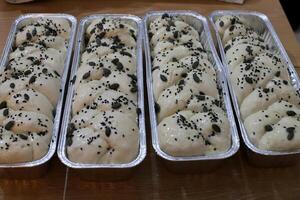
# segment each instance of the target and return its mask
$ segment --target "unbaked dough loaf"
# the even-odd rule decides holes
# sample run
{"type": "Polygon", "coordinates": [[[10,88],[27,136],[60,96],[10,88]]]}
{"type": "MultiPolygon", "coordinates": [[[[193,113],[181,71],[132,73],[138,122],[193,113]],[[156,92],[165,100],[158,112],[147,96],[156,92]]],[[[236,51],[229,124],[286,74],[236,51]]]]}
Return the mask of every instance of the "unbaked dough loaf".
{"type": "Polygon", "coordinates": [[[213,66],[209,59],[209,53],[204,49],[200,39],[199,33],[179,16],[171,16],[165,14],[154,19],[149,26],[149,32],[152,61],[152,75],[153,91],[156,104],[158,137],[160,148],[166,153],[172,156],[196,156],[214,154],[227,151],[231,145],[231,137],[229,124],[225,110],[217,81],[217,75],[213,66]]]}
{"type": "Polygon", "coordinates": [[[72,105],[72,117],[67,139],[68,143],[67,150],[68,158],[73,162],[81,163],[122,164],[128,163],[134,160],[137,156],[139,152],[139,135],[137,107],[137,99],[136,54],[136,42],[137,32],[136,25],[130,21],[125,19],[105,17],[93,20],[86,29],[87,44],[81,56],[81,62],[76,74],[73,78],[74,89],[74,93],[72,105]]]}
{"type": "Polygon", "coordinates": [[[292,151],[300,148],[300,120],[299,115],[300,101],[299,92],[297,92],[291,83],[289,73],[286,65],[280,55],[272,50],[260,33],[255,31],[248,20],[244,17],[227,15],[221,17],[215,22],[222,40],[229,68],[231,84],[239,105],[241,117],[244,121],[244,125],[250,140],[256,147],[266,150],[281,151],[292,151]]]}
{"type": "Polygon", "coordinates": [[[1,68],[0,73],[0,163],[14,163],[35,161],[45,156],[48,151],[52,137],[53,119],[54,121],[57,102],[60,96],[61,77],[64,70],[64,65],[68,44],[68,40],[71,27],[67,20],[59,18],[38,18],[26,22],[17,32],[15,39],[15,47],[9,56],[9,61],[7,65],[1,68]]]}

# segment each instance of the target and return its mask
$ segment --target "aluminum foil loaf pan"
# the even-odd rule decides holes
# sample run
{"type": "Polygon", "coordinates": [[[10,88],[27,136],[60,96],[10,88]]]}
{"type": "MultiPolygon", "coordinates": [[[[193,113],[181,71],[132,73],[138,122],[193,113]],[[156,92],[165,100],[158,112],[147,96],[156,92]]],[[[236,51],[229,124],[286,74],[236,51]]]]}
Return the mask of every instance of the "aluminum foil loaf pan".
{"type": "Polygon", "coordinates": [[[217,19],[225,15],[242,16],[247,20],[247,25],[250,25],[256,32],[260,33],[261,36],[269,46],[269,51],[279,54],[287,67],[290,77],[291,82],[295,90],[299,91],[299,78],[297,73],[294,67],[276,33],[270,21],[267,16],[261,13],[253,11],[231,10],[220,10],[210,13],[210,20],[214,28],[218,44],[219,50],[223,65],[223,67],[227,80],[231,96],[231,98],[235,111],[236,116],[244,143],[246,147],[248,158],[251,163],[255,165],[264,166],[277,166],[288,165],[296,162],[300,155],[300,149],[296,151],[286,152],[275,151],[267,150],[263,150],[256,147],[250,140],[245,128],[240,112],[240,108],[237,100],[236,95],[230,82],[229,71],[229,67],[226,58],[223,44],[215,23],[217,19]]]}
{"type": "Polygon", "coordinates": [[[223,70],[214,46],[210,33],[209,27],[206,18],[192,11],[160,11],[156,12],[148,12],[144,18],[144,42],[146,58],[147,72],[146,74],[147,78],[147,84],[149,108],[151,126],[152,136],[152,144],[157,154],[164,162],[168,168],[176,172],[189,172],[194,171],[209,170],[217,166],[222,161],[234,155],[239,150],[239,140],[233,113],[230,102],[229,95],[223,70]],[[150,23],[157,17],[166,13],[171,16],[179,16],[188,24],[195,28],[199,33],[201,42],[204,48],[208,53],[209,60],[212,64],[217,74],[217,83],[222,92],[220,92],[227,115],[230,124],[231,146],[226,152],[222,152],[210,155],[188,156],[183,156],[177,157],[169,155],[162,150],[159,144],[157,126],[157,119],[155,109],[155,101],[153,93],[152,76],[152,67],[150,43],[148,34],[149,32],[148,28],[150,23]]]}
{"type": "Polygon", "coordinates": [[[80,63],[82,53],[85,46],[85,32],[87,28],[93,20],[105,17],[109,18],[122,19],[126,20],[135,26],[137,31],[136,46],[137,44],[136,55],[136,64],[137,62],[136,70],[138,93],[138,107],[141,112],[138,117],[139,137],[139,151],[137,157],[129,163],[115,164],[92,164],[72,162],[68,157],[67,152],[67,142],[68,128],[71,118],[72,99],[74,94],[74,85],[71,80],[68,86],[68,90],[65,108],[61,130],[60,143],[58,149],[58,155],[61,161],[67,166],[73,169],[85,179],[101,180],[108,179],[120,179],[127,178],[134,168],[142,162],[146,155],[146,146],[145,127],[144,104],[143,72],[142,49],[142,25],[141,20],[138,16],[119,14],[95,14],[83,18],[80,22],[77,34],[76,45],[71,73],[71,79],[75,76],[80,63]]]}
{"type": "Polygon", "coordinates": [[[19,16],[14,22],[11,27],[2,56],[1,67],[5,67],[9,61],[9,54],[13,51],[14,47],[15,40],[15,36],[18,30],[25,25],[39,18],[58,18],[65,19],[69,22],[71,29],[70,34],[69,32],[68,46],[64,63],[64,69],[62,74],[60,87],[61,93],[58,100],[56,110],[54,121],[51,141],[49,145],[49,149],[46,155],[40,159],[29,162],[19,163],[4,164],[0,164],[0,175],[9,178],[33,178],[38,177],[44,174],[48,166],[49,161],[55,153],[58,139],[59,130],[60,128],[61,116],[63,112],[64,104],[63,105],[65,90],[65,86],[68,75],[69,68],[72,54],[73,44],[75,38],[75,34],[77,22],[76,18],[70,15],[66,14],[56,14],[40,13],[38,14],[27,14],[19,16]]]}

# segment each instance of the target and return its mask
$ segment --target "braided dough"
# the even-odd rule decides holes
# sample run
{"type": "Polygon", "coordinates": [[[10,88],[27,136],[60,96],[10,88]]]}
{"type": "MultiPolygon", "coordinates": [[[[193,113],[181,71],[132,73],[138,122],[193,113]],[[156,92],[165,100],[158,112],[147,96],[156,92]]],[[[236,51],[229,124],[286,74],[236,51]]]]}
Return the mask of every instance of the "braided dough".
{"type": "Polygon", "coordinates": [[[154,19],[149,26],[149,30],[151,53],[153,59],[152,66],[152,71],[153,91],[156,102],[156,106],[158,126],[158,136],[160,148],[166,153],[173,156],[197,156],[201,155],[214,154],[227,151],[231,144],[230,127],[220,94],[220,90],[217,83],[217,76],[214,68],[212,64],[209,60],[208,52],[204,49],[200,41],[199,33],[179,16],[171,16],[165,14],[154,19]]]}
{"type": "Polygon", "coordinates": [[[279,151],[292,151],[300,148],[300,115],[299,111],[300,101],[299,94],[294,88],[291,83],[288,70],[280,55],[272,51],[261,36],[248,24],[245,18],[237,16],[223,16],[216,20],[217,27],[223,41],[226,56],[230,74],[230,80],[240,107],[240,112],[248,135],[251,142],[260,149],[279,151]]]}
{"type": "Polygon", "coordinates": [[[15,39],[15,49],[10,53],[8,64],[0,69],[0,163],[13,163],[34,161],[42,158],[48,151],[50,144],[52,135],[53,123],[57,102],[60,95],[60,89],[61,79],[67,48],[70,29],[70,25],[68,21],[64,19],[52,18],[39,18],[28,22],[18,30],[15,39]]]}
{"type": "Polygon", "coordinates": [[[93,20],[87,28],[85,33],[88,41],[84,50],[81,56],[81,63],[73,80],[75,93],[74,93],[72,105],[72,117],[68,134],[68,144],[67,151],[68,157],[71,161],[81,163],[96,163],[111,164],[128,163],[132,161],[137,157],[139,150],[139,131],[137,121],[137,88],[136,65],[136,25],[130,21],[123,19],[106,17],[93,20]]]}

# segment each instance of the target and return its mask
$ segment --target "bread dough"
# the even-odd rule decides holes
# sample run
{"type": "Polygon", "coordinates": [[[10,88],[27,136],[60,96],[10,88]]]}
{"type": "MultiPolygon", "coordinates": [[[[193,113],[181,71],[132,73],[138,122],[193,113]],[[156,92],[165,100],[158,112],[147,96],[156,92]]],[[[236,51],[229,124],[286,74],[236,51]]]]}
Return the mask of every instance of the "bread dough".
{"type": "Polygon", "coordinates": [[[217,75],[213,65],[210,60],[209,53],[203,46],[200,41],[200,34],[194,28],[179,17],[165,14],[154,19],[149,25],[150,29],[149,33],[152,61],[152,72],[153,92],[156,103],[156,107],[158,126],[157,125],[159,144],[160,148],[167,154],[173,156],[196,156],[220,153],[228,150],[231,144],[231,140],[229,123],[223,105],[223,101],[220,97],[221,91],[218,86],[217,79],[217,75]]]}
{"type": "Polygon", "coordinates": [[[61,93],[61,77],[64,70],[64,66],[68,45],[68,41],[71,28],[68,20],[60,18],[40,18],[21,21],[22,26],[17,32],[15,39],[15,45],[13,50],[9,55],[9,61],[7,65],[2,67],[0,71],[0,163],[12,163],[29,162],[41,159],[47,154],[51,142],[53,125],[53,121],[55,117],[57,103],[61,93]]]}
{"type": "Polygon", "coordinates": [[[70,123],[73,128],[68,134],[67,143],[68,145],[67,150],[68,158],[74,162],[80,163],[123,164],[129,163],[135,159],[139,152],[139,135],[137,105],[137,91],[138,93],[136,70],[137,60],[136,56],[137,52],[136,46],[137,33],[136,24],[126,19],[105,17],[93,20],[88,26],[86,30],[86,35],[88,43],[84,49],[80,59],[80,65],[73,80],[74,88],[74,94],[72,104],[72,116],[70,123]]]}
{"type": "Polygon", "coordinates": [[[217,28],[224,45],[224,49],[229,67],[230,77],[230,81],[239,105],[241,117],[244,121],[244,125],[250,141],[258,148],[266,150],[279,151],[293,151],[300,148],[299,115],[300,100],[299,96],[299,92],[295,90],[290,79],[289,72],[283,59],[265,39],[265,33],[261,34],[260,30],[256,31],[252,26],[251,21],[241,17],[235,16],[222,16],[216,22],[217,28]]]}

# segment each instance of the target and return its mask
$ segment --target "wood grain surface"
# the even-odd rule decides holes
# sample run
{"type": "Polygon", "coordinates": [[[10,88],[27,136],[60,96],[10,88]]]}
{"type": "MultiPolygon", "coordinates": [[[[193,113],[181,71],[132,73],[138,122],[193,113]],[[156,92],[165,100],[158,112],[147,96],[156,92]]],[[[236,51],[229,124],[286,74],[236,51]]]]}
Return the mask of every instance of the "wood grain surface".
{"type": "MultiPolygon", "coordinates": [[[[147,120],[148,155],[145,160],[134,173],[130,179],[121,181],[108,181],[104,182],[83,180],[76,171],[66,169],[56,157],[52,160],[49,171],[44,177],[34,180],[14,180],[0,179],[0,200],[22,199],[47,200],[65,199],[70,200],[88,199],[119,200],[146,200],[150,199],[175,200],[179,199],[200,200],[204,199],[213,200],[224,199],[243,200],[271,199],[280,200],[300,200],[300,164],[282,168],[260,168],[252,166],[248,162],[242,146],[238,154],[222,163],[216,170],[194,174],[178,174],[169,171],[155,154],[151,146],[149,125],[147,120]]],[[[300,48],[278,0],[247,0],[244,5],[229,4],[213,0],[143,0],[139,1],[125,0],[121,1],[111,0],[38,0],[34,3],[18,5],[10,5],[1,0],[0,5],[0,46],[2,51],[11,24],[18,15],[31,12],[59,12],[72,14],[80,18],[86,15],[94,13],[128,13],[143,16],[147,11],[156,10],[190,9],[199,12],[204,15],[208,15],[212,11],[218,9],[238,9],[253,10],[265,13],[270,19],[282,42],[296,67],[300,70],[300,48]]]]}

